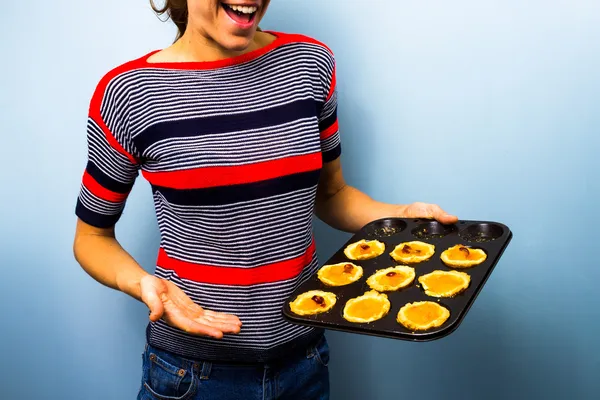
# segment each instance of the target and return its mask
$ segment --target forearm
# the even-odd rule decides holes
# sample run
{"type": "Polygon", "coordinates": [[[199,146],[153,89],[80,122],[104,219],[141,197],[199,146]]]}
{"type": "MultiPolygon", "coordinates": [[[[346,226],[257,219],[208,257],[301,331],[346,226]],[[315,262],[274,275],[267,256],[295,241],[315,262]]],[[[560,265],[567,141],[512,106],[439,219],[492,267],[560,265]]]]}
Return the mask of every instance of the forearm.
{"type": "Polygon", "coordinates": [[[406,206],[389,204],[377,201],[355,188],[348,185],[345,185],[335,193],[318,197],[316,205],[316,214],[322,221],[335,228],[347,232],[354,233],[370,222],[381,218],[401,216],[406,206]]]}
{"type": "Polygon", "coordinates": [[[91,233],[77,233],[74,243],[74,254],[76,259],[81,266],[92,278],[106,286],[123,292],[133,297],[138,300],[141,300],[141,293],[140,284],[141,278],[148,273],[123,249],[114,236],[102,235],[91,233]]]}

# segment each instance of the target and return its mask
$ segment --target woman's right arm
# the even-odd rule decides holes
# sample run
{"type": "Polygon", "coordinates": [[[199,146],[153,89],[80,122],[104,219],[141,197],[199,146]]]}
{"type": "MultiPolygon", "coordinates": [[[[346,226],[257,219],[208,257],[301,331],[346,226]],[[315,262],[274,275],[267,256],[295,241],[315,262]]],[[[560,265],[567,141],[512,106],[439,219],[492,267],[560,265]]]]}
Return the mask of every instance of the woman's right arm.
{"type": "Polygon", "coordinates": [[[150,308],[150,321],[156,321],[162,318],[167,324],[191,334],[210,336],[216,338],[222,338],[225,333],[239,333],[242,324],[236,316],[206,310],[193,302],[182,290],[172,283],[147,273],[121,246],[115,237],[114,228],[97,228],[78,219],[74,243],[74,254],[76,259],[85,271],[95,280],[106,286],[123,292],[145,303],[150,308]]]}
{"type": "Polygon", "coordinates": [[[142,302],[141,279],[148,274],[122,247],[116,239],[114,227],[108,228],[97,228],[78,219],[73,248],[75,258],[81,266],[93,279],[106,286],[123,292],[142,302]]]}
{"type": "Polygon", "coordinates": [[[120,218],[126,201],[140,170],[140,155],[133,142],[128,127],[128,90],[116,69],[103,78],[97,88],[91,101],[87,126],[88,162],[85,170],[76,208],[78,219],[73,247],[76,260],[91,277],[104,285],[123,292],[144,303],[150,308],[150,318],[153,322],[161,319],[171,326],[192,334],[205,335],[220,338],[226,333],[238,333],[242,324],[236,316],[205,310],[173,283],[148,273],[124,250],[115,237],[114,227],[120,218]]]}

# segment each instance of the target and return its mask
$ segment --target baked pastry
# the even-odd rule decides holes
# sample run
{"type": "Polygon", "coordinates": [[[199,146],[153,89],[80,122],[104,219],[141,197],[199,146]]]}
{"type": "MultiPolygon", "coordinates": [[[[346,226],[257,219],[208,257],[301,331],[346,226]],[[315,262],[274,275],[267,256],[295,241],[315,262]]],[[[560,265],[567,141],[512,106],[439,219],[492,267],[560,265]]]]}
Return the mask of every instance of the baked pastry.
{"type": "Polygon", "coordinates": [[[296,297],[295,300],[289,303],[292,312],[298,315],[312,315],[327,312],[335,305],[337,299],[334,293],[326,292],[318,290],[313,290],[301,294],[296,297]]]}
{"type": "Polygon", "coordinates": [[[449,310],[435,302],[427,301],[421,301],[407,304],[401,308],[397,316],[397,321],[405,327],[413,331],[424,331],[441,326],[450,316],[449,310]]]}
{"type": "Polygon", "coordinates": [[[456,271],[445,271],[437,270],[419,277],[418,280],[428,296],[437,297],[452,297],[467,289],[470,283],[470,277],[467,273],[456,271]]]}
{"type": "Polygon", "coordinates": [[[367,279],[367,283],[371,289],[381,292],[398,290],[411,284],[414,280],[415,276],[415,272],[414,268],[407,266],[394,266],[384,269],[378,270],[367,279]]]}
{"type": "Polygon", "coordinates": [[[407,264],[416,264],[427,260],[432,257],[435,252],[435,247],[434,245],[419,241],[412,241],[399,244],[395,248],[390,254],[390,255],[395,261],[407,264]]]}
{"type": "Polygon", "coordinates": [[[367,241],[363,239],[357,242],[353,243],[349,245],[345,248],[344,253],[347,258],[351,260],[365,260],[377,257],[382,254],[385,250],[385,244],[376,240],[367,241]]]}
{"type": "Polygon", "coordinates": [[[466,268],[480,264],[486,260],[487,256],[485,252],[481,249],[477,249],[458,244],[451,247],[441,253],[441,260],[448,266],[456,268],[466,268]]]}
{"type": "Polygon", "coordinates": [[[320,281],[329,286],[341,286],[350,284],[356,281],[362,277],[363,273],[362,267],[352,263],[339,263],[335,264],[325,265],[318,271],[317,276],[320,281]]]}
{"type": "Polygon", "coordinates": [[[391,305],[386,294],[380,293],[376,291],[372,290],[358,297],[349,300],[346,304],[343,311],[343,316],[347,321],[359,323],[366,323],[378,320],[384,317],[389,311],[391,305]]]}

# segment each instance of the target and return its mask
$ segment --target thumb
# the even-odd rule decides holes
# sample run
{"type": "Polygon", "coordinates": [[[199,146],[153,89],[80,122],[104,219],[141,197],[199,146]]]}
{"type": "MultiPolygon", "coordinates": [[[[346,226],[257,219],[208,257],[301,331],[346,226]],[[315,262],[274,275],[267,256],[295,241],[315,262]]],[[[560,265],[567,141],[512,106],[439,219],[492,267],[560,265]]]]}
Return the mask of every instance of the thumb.
{"type": "Polygon", "coordinates": [[[150,284],[142,284],[142,300],[148,307],[150,311],[150,315],[149,317],[152,322],[158,321],[163,315],[164,311],[164,307],[163,303],[160,298],[159,293],[159,289],[153,283],[147,282],[150,284]]]}

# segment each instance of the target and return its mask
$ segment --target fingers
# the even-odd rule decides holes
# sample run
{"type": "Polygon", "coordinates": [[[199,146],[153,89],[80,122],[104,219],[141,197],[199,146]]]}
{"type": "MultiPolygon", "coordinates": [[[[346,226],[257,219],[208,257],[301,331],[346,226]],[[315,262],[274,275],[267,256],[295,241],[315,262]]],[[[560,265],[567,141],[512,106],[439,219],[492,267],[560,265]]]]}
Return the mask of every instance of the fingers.
{"type": "Polygon", "coordinates": [[[443,224],[451,224],[455,223],[459,220],[456,216],[449,214],[437,205],[433,204],[428,206],[430,207],[429,213],[432,217],[438,221],[443,224]]]}
{"type": "Polygon", "coordinates": [[[174,310],[169,310],[163,319],[170,325],[176,328],[180,329],[189,334],[207,336],[219,339],[223,337],[224,333],[239,333],[241,326],[224,323],[218,320],[211,320],[206,318],[206,317],[192,318],[185,313],[183,309],[176,309],[174,310]]]}
{"type": "Polygon", "coordinates": [[[192,318],[197,317],[202,315],[206,312],[202,307],[195,303],[191,302],[185,306],[186,310],[186,311],[192,318]]]}
{"type": "Polygon", "coordinates": [[[197,304],[192,302],[184,307],[178,304],[174,305],[172,310],[170,307],[167,313],[170,316],[166,322],[188,333],[198,335],[204,335],[220,339],[225,333],[236,334],[240,332],[242,324],[238,317],[234,315],[205,310],[197,304]]]}
{"type": "Polygon", "coordinates": [[[220,329],[211,325],[202,323],[186,316],[182,313],[173,313],[167,322],[171,325],[184,331],[187,333],[197,335],[202,335],[220,339],[223,337],[224,332],[220,329]]]}
{"type": "Polygon", "coordinates": [[[186,307],[186,313],[189,318],[197,320],[203,318],[213,324],[221,324],[225,325],[239,328],[242,324],[238,317],[234,315],[230,314],[206,310],[193,302],[186,307]]]}
{"type": "Polygon", "coordinates": [[[211,311],[209,310],[204,310],[204,317],[209,318],[213,320],[241,326],[242,324],[238,317],[234,315],[230,314],[223,313],[211,311]]]}
{"type": "Polygon", "coordinates": [[[225,333],[229,333],[236,334],[240,332],[241,328],[241,322],[237,317],[231,318],[223,318],[216,316],[205,315],[197,319],[196,320],[200,323],[214,327],[220,330],[225,333]]]}
{"type": "Polygon", "coordinates": [[[438,221],[443,224],[452,224],[458,221],[457,217],[448,213],[441,208],[435,204],[429,204],[420,202],[416,202],[406,207],[404,212],[404,216],[410,218],[421,218],[434,219],[438,221]]]}
{"type": "MultiPolygon", "coordinates": [[[[204,310],[198,306],[203,312],[189,315],[187,316],[202,324],[214,327],[225,333],[239,333],[241,328],[242,324],[238,317],[234,315],[206,310],[204,310]]],[[[195,307],[189,307],[188,310],[195,309],[195,307]]]]}
{"type": "Polygon", "coordinates": [[[162,318],[166,323],[189,334],[207,336],[219,339],[223,337],[224,333],[240,333],[242,323],[237,316],[229,314],[205,310],[199,305],[195,303],[179,288],[171,282],[148,278],[142,282],[142,300],[147,304],[151,311],[151,320],[156,321],[162,318]]]}
{"type": "Polygon", "coordinates": [[[186,321],[187,326],[184,329],[187,333],[199,335],[204,335],[218,339],[222,339],[224,332],[216,327],[198,322],[190,319],[186,321]]]}
{"type": "Polygon", "coordinates": [[[227,323],[216,321],[210,321],[205,318],[201,318],[198,322],[202,325],[209,326],[218,330],[223,333],[234,334],[238,334],[241,329],[241,325],[227,323]]]}

